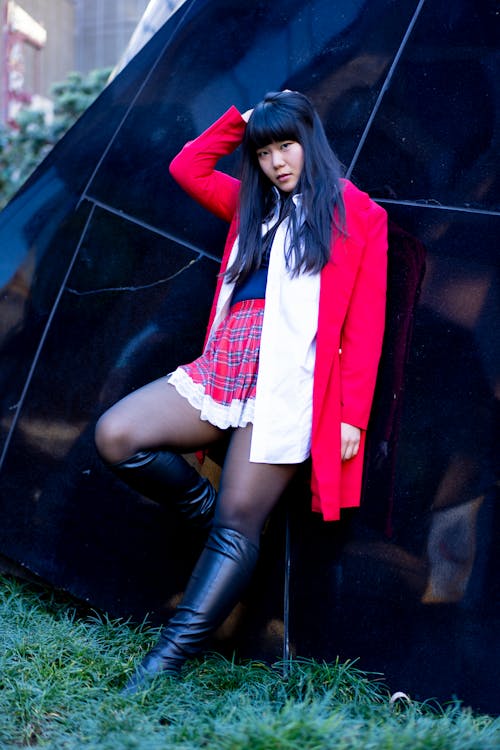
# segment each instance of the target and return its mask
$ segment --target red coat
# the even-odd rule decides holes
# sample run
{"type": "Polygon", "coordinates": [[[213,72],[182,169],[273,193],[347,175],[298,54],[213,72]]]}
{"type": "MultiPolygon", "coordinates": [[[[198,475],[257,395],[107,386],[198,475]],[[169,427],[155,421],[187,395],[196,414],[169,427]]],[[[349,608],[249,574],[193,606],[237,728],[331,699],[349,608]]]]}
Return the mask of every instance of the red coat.
{"type": "MultiPolygon", "coordinates": [[[[311,480],[312,509],[322,513],[325,520],[339,520],[341,508],[358,506],[360,501],[365,433],[368,424],[384,330],[387,264],[387,219],[385,211],[346,179],[343,184],[347,236],[338,238],[332,243],[332,260],[321,270],[319,310],[313,394],[313,408],[311,450],[312,472],[311,480]],[[341,421],[362,429],[360,449],[357,456],[345,462],[341,462],[340,431],[341,421]]],[[[219,217],[231,223],[220,269],[224,273],[237,233],[237,213],[240,181],[214,168],[218,159],[234,151],[241,142],[246,125],[236,107],[231,107],[225,114],[196,139],[186,144],[170,165],[171,175],[195,200],[219,217]]],[[[220,274],[208,327],[210,330],[222,281],[220,274]]]]}

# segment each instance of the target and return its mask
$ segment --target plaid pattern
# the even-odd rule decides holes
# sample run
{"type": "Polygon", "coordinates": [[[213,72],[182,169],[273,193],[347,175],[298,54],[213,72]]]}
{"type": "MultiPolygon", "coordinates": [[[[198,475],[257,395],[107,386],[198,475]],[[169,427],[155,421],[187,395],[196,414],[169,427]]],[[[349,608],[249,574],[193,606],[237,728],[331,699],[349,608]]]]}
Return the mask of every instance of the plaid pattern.
{"type": "Polygon", "coordinates": [[[203,353],[199,358],[188,364],[180,366],[170,377],[170,381],[202,414],[202,419],[206,419],[220,427],[235,426],[242,426],[251,420],[256,391],[259,357],[260,342],[265,303],[265,299],[250,299],[236,303],[211,336],[203,353]]]}

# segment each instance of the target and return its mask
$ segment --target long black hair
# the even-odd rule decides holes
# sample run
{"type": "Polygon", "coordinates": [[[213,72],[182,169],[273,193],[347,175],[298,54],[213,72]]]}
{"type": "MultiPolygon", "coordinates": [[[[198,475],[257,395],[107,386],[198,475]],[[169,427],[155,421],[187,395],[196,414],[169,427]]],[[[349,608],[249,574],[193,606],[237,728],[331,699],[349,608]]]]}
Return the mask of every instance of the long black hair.
{"type": "Polygon", "coordinates": [[[340,163],[330,146],[318,115],[309,99],[298,91],[269,92],[254,109],[248,121],[242,147],[241,181],[239,215],[239,243],[236,257],[227,273],[228,280],[240,282],[260,266],[262,254],[262,222],[270,215],[276,200],[272,184],[259,165],[257,150],[273,142],[294,141],[301,145],[304,153],[304,166],[295,192],[301,193],[301,209],[304,219],[302,223],[297,222],[293,213],[289,223],[287,265],[293,275],[302,272],[319,272],[330,259],[331,252],[332,232],[344,233],[345,214],[340,183],[342,172],[340,163]]]}

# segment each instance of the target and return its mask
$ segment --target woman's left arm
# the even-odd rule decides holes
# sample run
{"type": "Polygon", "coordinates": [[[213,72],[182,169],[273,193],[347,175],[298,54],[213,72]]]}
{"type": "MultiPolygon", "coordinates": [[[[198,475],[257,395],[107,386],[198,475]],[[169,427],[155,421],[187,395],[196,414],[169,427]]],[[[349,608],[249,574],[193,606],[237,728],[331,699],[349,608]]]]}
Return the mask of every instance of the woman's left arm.
{"type": "MultiPolygon", "coordinates": [[[[385,318],[387,274],[387,216],[386,211],[369,198],[367,208],[363,209],[365,243],[342,333],[340,364],[342,397],[341,420],[347,427],[355,427],[365,430],[368,424],[382,346],[385,318]]],[[[344,433],[348,436],[349,431],[344,428],[344,433]]]]}

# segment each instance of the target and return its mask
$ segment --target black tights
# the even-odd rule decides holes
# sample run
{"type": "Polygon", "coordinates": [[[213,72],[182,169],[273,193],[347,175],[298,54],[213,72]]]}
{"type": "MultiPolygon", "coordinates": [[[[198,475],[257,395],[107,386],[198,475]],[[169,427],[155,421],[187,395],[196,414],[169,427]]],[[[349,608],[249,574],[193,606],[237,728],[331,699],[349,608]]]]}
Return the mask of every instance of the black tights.
{"type": "MultiPolygon", "coordinates": [[[[96,445],[103,459],[109,463],[116,463],[126,460],[139,451],[168,449],[180,452],[188,452],[209,446],[224,437],[223,431],[200,419],[199,413],[169,384],[167,378],[162,378],[134,392],[109,409],[99,420],[96,430],[96,445]]],[[[236,429],[232,433],[222,472],[214,520],[215,525],[235,529],[257,544],[266,519],[297,470],[296,464],[273,464],[253,463],[249,462],[252,425],[236,429]]]]}
{"type": "Polygon", "coordinates": [[[235,430],[231,438],[222,473],[214,520],[214,524],[239,531],[256,544],[258,544],[262,528],[269,514],[277,502],[295,473],[296,465],[285,465],[250,463],[249,458],[252,425],[242,429],[235,430]]]}

